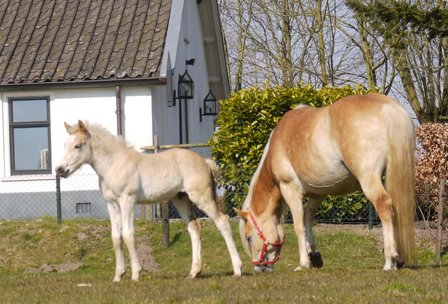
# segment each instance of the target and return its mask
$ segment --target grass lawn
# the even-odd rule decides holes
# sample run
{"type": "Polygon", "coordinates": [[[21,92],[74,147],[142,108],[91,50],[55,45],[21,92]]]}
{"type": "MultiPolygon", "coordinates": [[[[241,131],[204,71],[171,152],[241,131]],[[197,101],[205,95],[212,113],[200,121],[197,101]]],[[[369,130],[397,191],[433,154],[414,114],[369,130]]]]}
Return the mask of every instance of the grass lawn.
{"type": "Polygon", "coordinates": [[[197,279],[191,280],[186,278],[191,266],[190,240],[184,224],[179,222],[171,222],[170,229],[172,244],[167,249],[161,245],[161,224],[137,220],[137,239],[139,245],[150,245],[158,267],[158,271],[144,271],[139,282],[131,282],[129,268],[121,283],[112,283],[114,272],[114,257],[108,221],[84,220],[64,221],[62,225],[57,225],[52,217],[41,220],[5,222],[0,222],[0,303],[230,303],[448,303],[448,258],[444,255],[442,267],[433,266],[433,248],[426,242],[418,241],[416,266],[393,272],[381,271],[384,262],[377,230],[361,233],[332,226],[330,230],[316,227],[316,236],[324,262],[324,268],[297,272],[292,271],[298,264],[297,243],[290,224],[286,226],[287,240],[274,273],[253,274],[250,260],[242,249],[237,232],[237,222],[232,223],[235,240],[244,263],[242,278],[232,277],[232,267],[224,241],[212,223],[203,220],[203,272],[197,279]]]}

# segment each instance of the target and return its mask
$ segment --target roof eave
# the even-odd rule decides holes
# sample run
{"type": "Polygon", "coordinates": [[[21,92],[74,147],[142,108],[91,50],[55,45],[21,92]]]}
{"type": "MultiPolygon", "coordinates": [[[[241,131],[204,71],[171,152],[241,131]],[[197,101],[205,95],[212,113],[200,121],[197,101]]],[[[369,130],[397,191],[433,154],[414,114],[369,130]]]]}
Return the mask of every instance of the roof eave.
{"type": "Polygon", "coordinates": [[[163,78],[134,78],[132,79],[112,79],[90,80],[81,80],[65,82],[64,81],[58,82],[46,82],[24,83],[4,83],[0,84],[0,91],[23,90],[34,90],[38,89],[59,88],[80,88],[106,86],[116,86],[118,85],[123,86],[146,85],[152,86],[165,85],[167,80],[163,78]]]}

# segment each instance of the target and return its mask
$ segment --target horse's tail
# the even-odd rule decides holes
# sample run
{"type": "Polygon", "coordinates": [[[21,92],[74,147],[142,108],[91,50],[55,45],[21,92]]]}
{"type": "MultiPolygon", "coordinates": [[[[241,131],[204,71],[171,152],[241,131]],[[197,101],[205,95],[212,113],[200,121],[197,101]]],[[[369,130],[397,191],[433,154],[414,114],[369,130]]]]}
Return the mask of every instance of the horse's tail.
{"type": "Polygon", "coordinates": [[[391,197],[394,213],[394,222],[395,238],[397,241],[398,254],[404,263],[408,264],[412,263],[414,252],[415,243],[414,234],[414,226],[416,205],[415,200],[415,129],[411,118],[407,111],[397,103],[393,105],[385,108],[384,114],[388,125],[388,140],[389,148],[385,182],[386,190],[391,197]]]}

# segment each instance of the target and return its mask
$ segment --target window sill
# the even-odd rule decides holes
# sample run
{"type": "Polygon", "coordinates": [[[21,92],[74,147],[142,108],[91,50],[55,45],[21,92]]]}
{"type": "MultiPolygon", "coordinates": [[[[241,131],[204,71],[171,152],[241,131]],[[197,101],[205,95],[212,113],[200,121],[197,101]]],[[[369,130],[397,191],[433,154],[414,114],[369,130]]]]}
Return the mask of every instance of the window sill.
{"type": "Polygon", "coordinates": [[[55,180],[56,178],[56,176],[52,174],[40,174],[42,175],[37,174],[35,175],[17,175],[6,177],[0,179],[1,182],[9,182],[28,181],[36,181],[51,180],[55,180]]]}

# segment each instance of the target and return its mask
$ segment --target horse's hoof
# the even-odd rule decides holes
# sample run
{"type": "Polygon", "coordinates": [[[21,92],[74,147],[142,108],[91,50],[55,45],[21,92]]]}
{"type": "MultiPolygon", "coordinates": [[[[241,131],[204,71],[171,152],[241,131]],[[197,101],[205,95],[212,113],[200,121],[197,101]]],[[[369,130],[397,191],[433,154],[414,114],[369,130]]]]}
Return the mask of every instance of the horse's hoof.
{"type": "Polygon", "coordinates": [[[395,260],[396,264],[396,268],[399,269],[403,268],[405,265],[404,261],[402,259],[398,258],[395,260]]]}
{"type": "Polygon", "coordinates": [[[319,268],[323,267],[323,261],[320,252],[316,251],[317,252],[311,252],[309,255],[310,260],[312,267],[319,268]]]}

